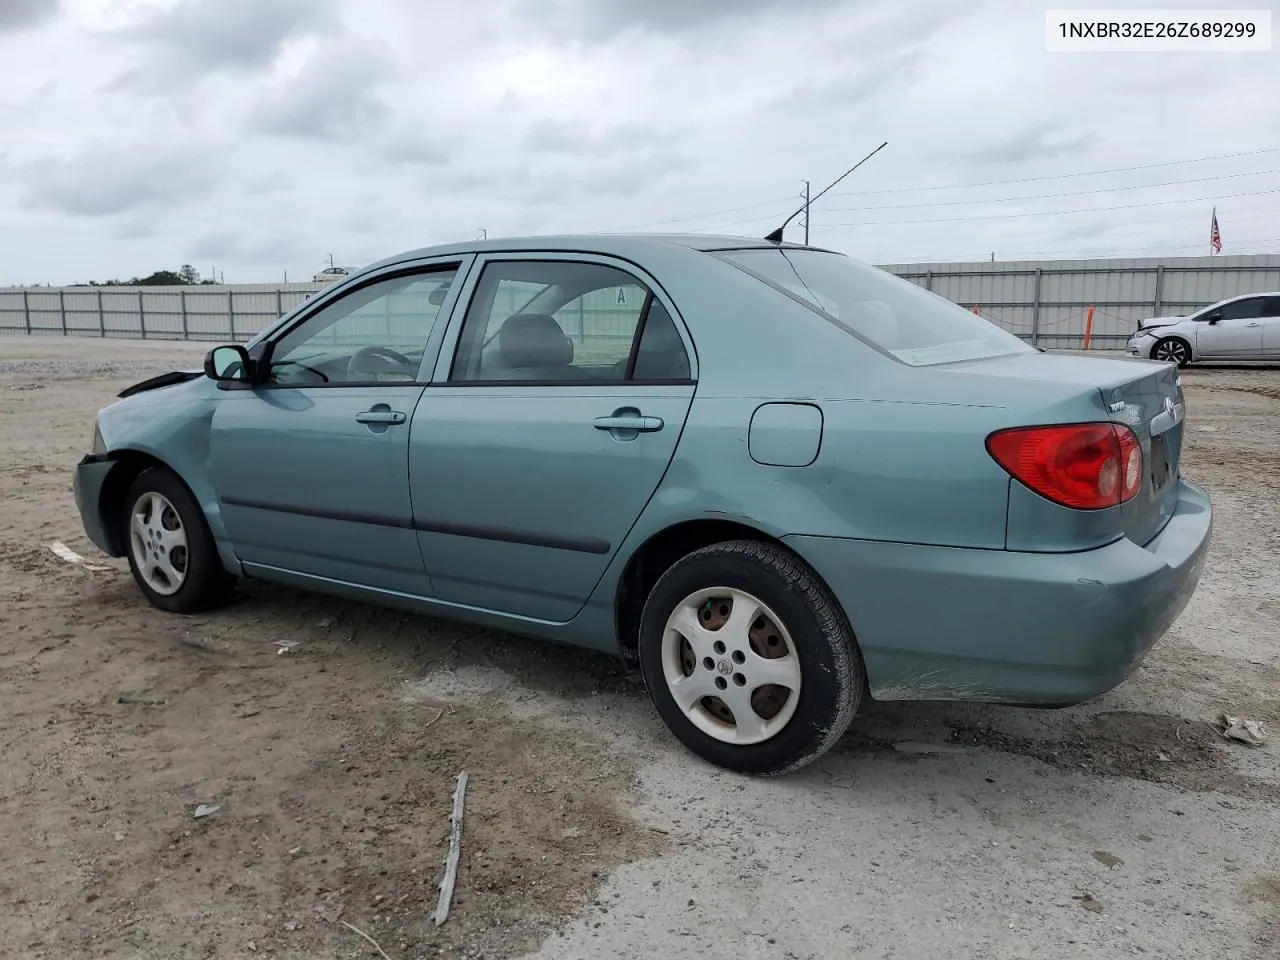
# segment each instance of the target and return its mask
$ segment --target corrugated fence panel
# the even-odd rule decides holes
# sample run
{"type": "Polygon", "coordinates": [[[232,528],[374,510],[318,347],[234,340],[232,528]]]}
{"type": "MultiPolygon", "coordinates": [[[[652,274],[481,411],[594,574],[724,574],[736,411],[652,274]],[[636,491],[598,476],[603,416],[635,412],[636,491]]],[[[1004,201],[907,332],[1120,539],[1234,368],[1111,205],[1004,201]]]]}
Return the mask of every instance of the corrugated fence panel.
{"type": "MultiPolygon", "coordinates": [[[[1132,332],[1139,320],[1160,314],[1184,314],[1226,298],[1251,292],[1280,291],[1280,255],[1194,257],[1190,258],[892,264],[881,267],[984,316],[1020,336],[1050,346],[1078,347],[1083,343],[1087,306],[1094,305],[1093,338],[1098,345],[1117,346],[1132,332]]],[[[0,335],[33,333],[204,340],[246,340],[324,287],[310,284],[202,285],[178,288],[130,287],[0,288],[0,335]]],[[[635,323],[630,289],[612,289],[594,294],[558,318],[578,350],[612,356],[625,347],[635,323]]]]}

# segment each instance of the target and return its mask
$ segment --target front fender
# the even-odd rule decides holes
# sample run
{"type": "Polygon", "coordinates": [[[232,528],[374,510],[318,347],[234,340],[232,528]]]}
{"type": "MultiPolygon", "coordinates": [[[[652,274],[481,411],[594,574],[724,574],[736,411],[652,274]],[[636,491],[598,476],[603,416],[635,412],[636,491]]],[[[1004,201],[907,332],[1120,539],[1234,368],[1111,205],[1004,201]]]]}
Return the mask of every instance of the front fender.
{"type": "Polygon", "coordinates": [[[218,403],[216,387],[209,380],[197,380],[156,391],[135,395],[104,408],[98,415],[98,428],[106,450],[105,457],[117,463],[111,474],[123,469],[131,482],[142,461],[154,461],[166,467],[182,480],[200,506],[225,563],[232,569],[239,570],[222,519],[217,495],[210,481],[209,456],[211,422],[218,403]]]}

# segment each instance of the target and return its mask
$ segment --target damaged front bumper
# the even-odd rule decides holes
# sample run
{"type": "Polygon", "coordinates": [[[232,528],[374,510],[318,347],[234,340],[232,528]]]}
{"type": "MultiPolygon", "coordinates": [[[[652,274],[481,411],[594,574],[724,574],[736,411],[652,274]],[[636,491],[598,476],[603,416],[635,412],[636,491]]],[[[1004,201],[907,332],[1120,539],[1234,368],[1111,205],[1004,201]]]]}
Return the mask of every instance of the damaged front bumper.
{"type": "Polygon", "coordinates": [[[73,484],[75,499],[85,533],[92,543],[109,556],[118,557],[124,555],[123,547],[117,540],[102,513],[102,492],[108,476],[117,463],[107,453],[95,453],[86,456],[80,461],[75,470],[73,484]]]}

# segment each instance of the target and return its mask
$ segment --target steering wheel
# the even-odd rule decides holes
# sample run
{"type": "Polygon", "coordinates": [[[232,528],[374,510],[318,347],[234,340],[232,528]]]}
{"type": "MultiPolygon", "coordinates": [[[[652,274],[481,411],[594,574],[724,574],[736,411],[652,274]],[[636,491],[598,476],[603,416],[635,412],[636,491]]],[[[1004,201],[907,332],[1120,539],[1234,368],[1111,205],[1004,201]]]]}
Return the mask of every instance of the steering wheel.
{"type": "Polygon", "coordinates": [[[361,361],[368,359],[378,359],[400,367],[411,374],[415,371],[415,363],[407,357],[387,347],[374,345],[362,348],[352,355],[348,363],[348,378],[353,380],[358,379],[360,374],[369,374],[383,371],[361,368],[361,361]]]}

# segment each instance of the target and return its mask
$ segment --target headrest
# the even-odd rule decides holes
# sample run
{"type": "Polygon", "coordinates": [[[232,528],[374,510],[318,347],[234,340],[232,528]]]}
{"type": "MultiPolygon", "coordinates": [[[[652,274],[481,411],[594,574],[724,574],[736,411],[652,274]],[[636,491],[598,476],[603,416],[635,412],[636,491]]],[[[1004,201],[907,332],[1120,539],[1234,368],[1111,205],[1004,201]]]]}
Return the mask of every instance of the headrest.
{"type": "Polygon", "coordinates": [[[503,365],[510,369],[566,366],[572,363],[574,354],[572,341],[567,338],[552,316],[544,314],[517,314],[508,318],[503,324],[499,332],[498,343],[503,365]]]}

